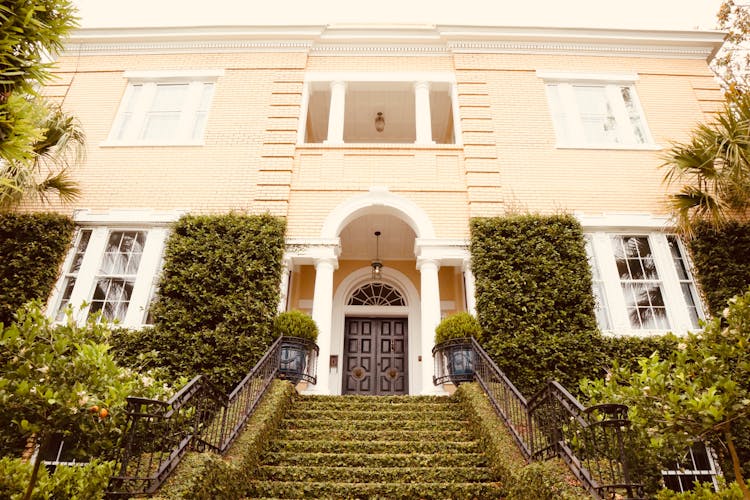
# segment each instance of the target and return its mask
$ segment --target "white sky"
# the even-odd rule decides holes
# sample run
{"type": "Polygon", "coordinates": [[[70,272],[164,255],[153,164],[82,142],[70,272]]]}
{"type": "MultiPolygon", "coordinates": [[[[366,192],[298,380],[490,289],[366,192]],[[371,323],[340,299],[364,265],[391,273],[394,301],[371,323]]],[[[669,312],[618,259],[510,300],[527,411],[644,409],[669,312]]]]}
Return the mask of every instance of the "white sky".
{"type": "Polygon", "coordinates": [[[596,27],[610,28],[714,29],[716,16],[721,0],[429,0],[266,0],[262,1],[254,0],[75,0],[84,28],[220,25],[315,25],[343,23],[434,24],[513,26],[596,27]]]}

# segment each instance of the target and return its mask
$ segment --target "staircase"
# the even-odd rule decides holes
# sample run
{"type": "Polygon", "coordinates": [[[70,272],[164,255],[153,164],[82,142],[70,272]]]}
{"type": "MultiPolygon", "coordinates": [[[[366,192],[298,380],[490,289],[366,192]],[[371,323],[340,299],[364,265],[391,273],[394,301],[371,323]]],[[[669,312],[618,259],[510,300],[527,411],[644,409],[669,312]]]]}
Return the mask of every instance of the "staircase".
{"type": "Polygon", "coordinates": [[[480,499],[502,498],[501,485],[496,481],[478,442],[471,433],[460,403],[450,398],[415,396],[302,396],[295,403],[263,458],[257,479],[251,482],[250,491],[251,498],[441,498],[480,499]]]}

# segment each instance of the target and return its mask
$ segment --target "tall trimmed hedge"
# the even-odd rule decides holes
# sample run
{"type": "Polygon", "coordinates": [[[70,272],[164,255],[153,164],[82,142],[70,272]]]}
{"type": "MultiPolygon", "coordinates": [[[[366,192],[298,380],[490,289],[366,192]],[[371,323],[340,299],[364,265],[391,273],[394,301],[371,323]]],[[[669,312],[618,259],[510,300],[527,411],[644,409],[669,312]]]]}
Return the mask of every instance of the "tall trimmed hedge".
{"type": "Polygon", "coordinates": [[[112,341],[119,356],[132,364],[138,364],[138,354],[156,350],[149,363],[168,369],[174,376],[206,374],[225,391],[236,385],[260,358],[273,340],[272,325],[279,299],[279,285],[284,244],[285,221],[267,215],[253,216],[231,214],[214,216],[184,216],[176,224],[166,246],[163,270],[158,297],[153,307],[154,328],[136,332],[118,331],[112,341]]]}
{"type": "Polygon", "coordinates": [[[510,217],[475,219],[471,221],[471,250],[476,289],[478,318],[486,334],[483,345],[500,367],[523,392],[529,394],[542,386],[547,379],[553,378],[574,390],[581,378],[599,375],[604,362],[601,346],[601,336],[596,327],[591,279],[581,225],[570,215],[541,216],[537,215],[519,215],[510,217]]]}
{"type": "Polygon", "coordinates": [[[15,311],[26,302],[36,299],[45,301],[51,292],[72,239],[75,224],[70,218],[52,213],[18,214],[9,213],[0,215],[0,322],[8,324],[12,321],[15,311]]]}
{"type": "Polygon", "coordinates": [[[695,236],[689,243],[694,265],[699,282],[707,300],[710,311],[715,315],[720,313],[726,306],[727,300],[735,295],[744,293],[750,285],[750,223],[740,223],[733,222],[718,231],[705,224],[697,226],[695,236]]]}

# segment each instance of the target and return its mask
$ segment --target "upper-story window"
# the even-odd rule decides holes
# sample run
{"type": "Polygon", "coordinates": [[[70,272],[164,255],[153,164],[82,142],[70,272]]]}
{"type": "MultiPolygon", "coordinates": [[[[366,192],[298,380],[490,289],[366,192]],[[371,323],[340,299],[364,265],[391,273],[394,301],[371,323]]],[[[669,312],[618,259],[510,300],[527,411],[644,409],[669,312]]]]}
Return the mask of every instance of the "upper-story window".
{"type": "Polygon", "coordinates": [[[169,72],[126,72],[125,76],[128,80],[128,84],[110,133],[107,144],[112,145],[196,145],[202,143],[216,80],[222,72],[213,71],[169,72]]]}
{"type": "Polygon", "coordinates": [[[436,144],[455,144],[458,134],[456,129],[455,86],[449,76],[432,74],[397,75],[375,73],[366,75],[356,74],[343,75],[325,74],[309,75],[306,86],[305,117],[299,138],[300,143],[346,144],[381,143],[427,145],[436,144]]]}
{"type": "Polygon", "coordinates": [[[537,74],[544,79],[550,111],[559,147],[622,148],[630,148],[634,149],[654,147],[634,86],[636,75],[584,75],[538,72],[537,74]]]}

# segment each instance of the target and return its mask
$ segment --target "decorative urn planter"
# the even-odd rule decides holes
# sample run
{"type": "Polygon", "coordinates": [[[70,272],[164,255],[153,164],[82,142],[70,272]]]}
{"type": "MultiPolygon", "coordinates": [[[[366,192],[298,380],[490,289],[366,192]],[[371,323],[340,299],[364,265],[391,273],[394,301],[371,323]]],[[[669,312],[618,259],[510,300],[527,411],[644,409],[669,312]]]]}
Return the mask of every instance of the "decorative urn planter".
{"type": "Polygon", "coordinates": [[[307,366],[308,342],[304,339],[293,337],[283,337],[280,349],[280,364],[279,371],[281,375],[295,385],[300,381],[306,372],[307,366]]]}

